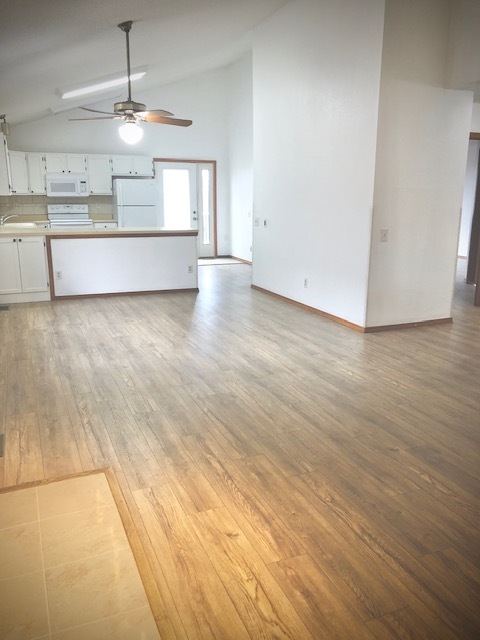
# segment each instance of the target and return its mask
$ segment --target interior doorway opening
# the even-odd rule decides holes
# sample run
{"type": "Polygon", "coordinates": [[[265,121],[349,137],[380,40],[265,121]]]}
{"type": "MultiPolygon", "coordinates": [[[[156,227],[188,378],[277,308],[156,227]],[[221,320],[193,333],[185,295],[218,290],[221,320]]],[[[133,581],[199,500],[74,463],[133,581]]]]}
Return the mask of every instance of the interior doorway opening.
{"type": "Polygon", "coordinates": [[[480,148],[480,134],[471,134],[469,145],[465,183],[462,206],[462,215],[460,228],[458,254],[459,259],[466,261],[464,272],[466,284],[477,285],[475,293],[475,302],[477,306],[480,302],[478,282],[478,274],[480,270],[480,148]]]}

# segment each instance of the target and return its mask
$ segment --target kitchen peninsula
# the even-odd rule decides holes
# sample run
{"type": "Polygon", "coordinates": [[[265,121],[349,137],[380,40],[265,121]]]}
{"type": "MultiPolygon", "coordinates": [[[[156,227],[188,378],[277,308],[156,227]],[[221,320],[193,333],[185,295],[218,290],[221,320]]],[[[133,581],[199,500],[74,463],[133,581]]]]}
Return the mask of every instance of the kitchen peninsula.
{"type": "Polygon", "coordinates": [[[9,263],[10,282],[0,287],[0,303],[64,298],[69,297],[184,290],[198,291],[197,264],[197,231],[138,228],[48,229],[6,224],[0,227],[0,243],[4,257],[0,253],[0,264],[9,263]],[[39,243],[44,250],[44,264],[48,277],[45,292],[41,296],[41,288],[25,287],[26,277],[40,269],[38,250],[39,243]],[[27,247],[33,246],[36,238],[36,268],[32,267],[27,247]],[[18,264],[18,275],[14,278],[15,259],[18,264]]]}

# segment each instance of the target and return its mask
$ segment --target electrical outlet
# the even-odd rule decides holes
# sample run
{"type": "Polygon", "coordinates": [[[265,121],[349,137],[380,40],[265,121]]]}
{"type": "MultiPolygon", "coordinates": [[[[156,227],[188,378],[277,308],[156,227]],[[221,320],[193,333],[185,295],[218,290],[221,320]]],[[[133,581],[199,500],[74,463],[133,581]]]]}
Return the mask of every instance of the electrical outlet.
{"type": "Polygon", "coordinates": [[[308,288],[308,280],[306,277],[304,280],[304,288],[308,288]]]}
{"type": "Polygon", "coordinates": [[[55,272],[56,279],[58,280],[62,279],[62,270],[61,272],[60,270],[55,272]]]}
{"type": "Polygon", "coordinates": [[[193,273],[193,266],[191,265],[190,264],[187,268],[188,273],[193,273]]]}

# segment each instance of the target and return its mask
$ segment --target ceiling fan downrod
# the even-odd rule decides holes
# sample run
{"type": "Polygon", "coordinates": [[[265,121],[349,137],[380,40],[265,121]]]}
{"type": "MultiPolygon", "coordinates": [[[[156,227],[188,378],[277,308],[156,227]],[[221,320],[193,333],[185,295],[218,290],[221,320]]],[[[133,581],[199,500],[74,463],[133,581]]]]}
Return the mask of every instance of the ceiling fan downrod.
{"type": "Polygon", "coordinates": [[[121,23],[117,26],[125,33],[126,37],[127,68],[128,88],[128,96],[127,100],[131,103],[131,82],[130,77],[131,73],[130,66],[130,53],[129,38],[129,34],[133,21],[128,21],[121,23]]]}
{"type": "Polygon", "coordinates": [[[136,112],[141,112],[145,111],[146,107],[143,103],[138,103],[131,100],[131,81],[130,77],[131,75],[130,56],[129,35],[133,22],[134,21],[126,21],[118,24],[118,27],[125,33],[126,37],[127,71],[128,91],[127,101],[114,103],[114,112],[120,115],[132,114],[136,112]]]}

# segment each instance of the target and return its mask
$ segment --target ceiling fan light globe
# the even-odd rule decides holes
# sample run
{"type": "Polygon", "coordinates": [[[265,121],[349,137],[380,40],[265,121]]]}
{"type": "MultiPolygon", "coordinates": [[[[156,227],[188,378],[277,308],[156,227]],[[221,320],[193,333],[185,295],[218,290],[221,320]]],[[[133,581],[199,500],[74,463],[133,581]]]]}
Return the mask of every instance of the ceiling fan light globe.
{"type": "Polygon", "coordinates": [[[128,144],[136,144],[142,139],[143,135],[143,129],[135,122],[125,122],[119,129],[119,134],[122,140],[128,144]]]}

